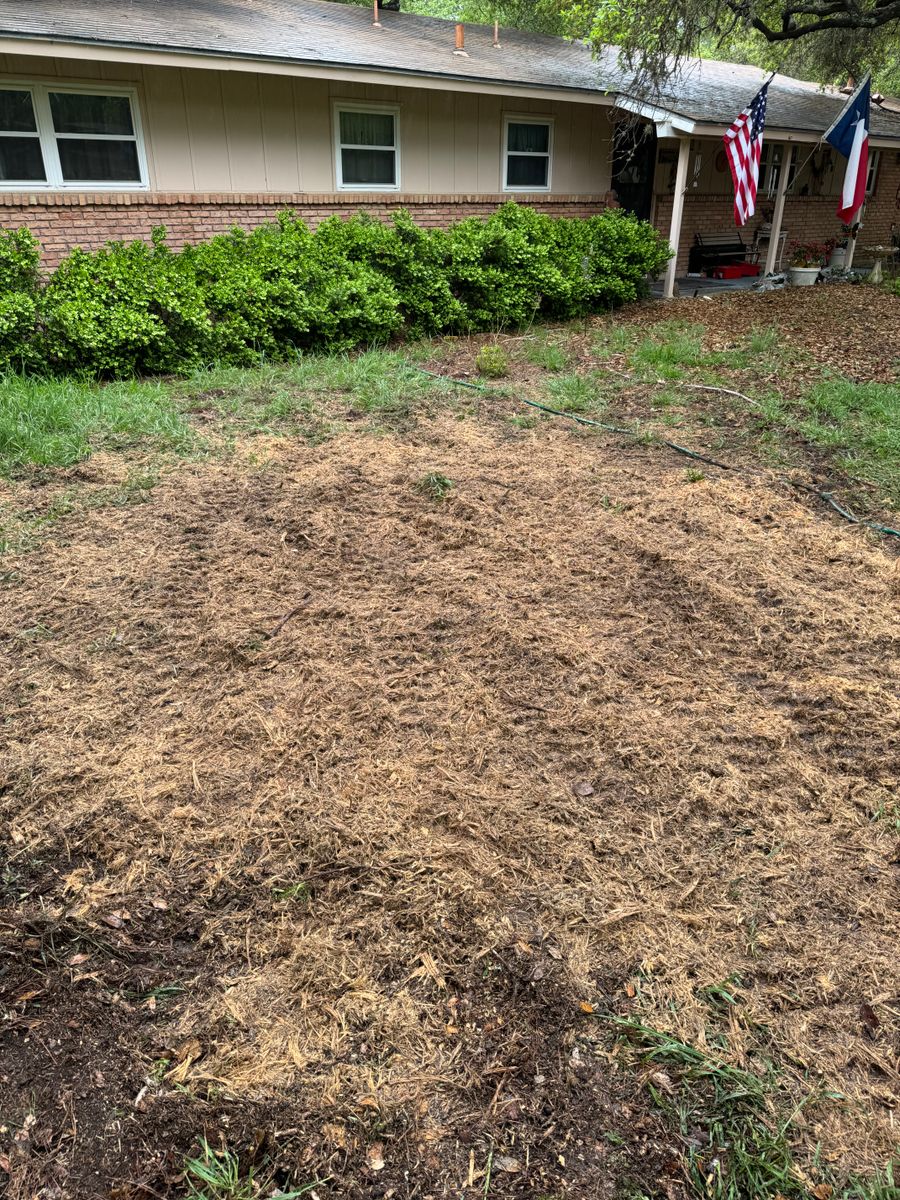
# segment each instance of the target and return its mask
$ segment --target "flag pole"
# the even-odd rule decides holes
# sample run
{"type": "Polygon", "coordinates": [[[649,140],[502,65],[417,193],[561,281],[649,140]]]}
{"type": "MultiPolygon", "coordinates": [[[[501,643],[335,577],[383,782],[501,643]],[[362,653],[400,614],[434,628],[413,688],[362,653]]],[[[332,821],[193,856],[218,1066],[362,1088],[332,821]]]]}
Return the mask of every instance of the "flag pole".
{"type": "Polygon", "coordinates": [[[858,234],[861,225],[863,206],[861,206],[854,215],[851,223],[851,233],[848,240],[848,250],[845,262],[845,270],[849,272],[852,267],[858,234]]]}

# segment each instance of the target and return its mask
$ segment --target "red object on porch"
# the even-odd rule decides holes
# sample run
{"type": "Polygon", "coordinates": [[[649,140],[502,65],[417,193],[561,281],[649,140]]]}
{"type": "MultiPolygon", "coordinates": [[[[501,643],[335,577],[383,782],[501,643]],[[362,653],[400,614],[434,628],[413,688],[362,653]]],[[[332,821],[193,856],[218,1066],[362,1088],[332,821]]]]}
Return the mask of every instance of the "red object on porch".
{"type": "Polygon", "coordinates": [[[738,278],[752,276],[758,276],[760,273],[760,267],[758,263],[745,263],[747,262],[722,265],[713,269],[711,273],[713,278],[718,279],[723,279],[738,278]]]}

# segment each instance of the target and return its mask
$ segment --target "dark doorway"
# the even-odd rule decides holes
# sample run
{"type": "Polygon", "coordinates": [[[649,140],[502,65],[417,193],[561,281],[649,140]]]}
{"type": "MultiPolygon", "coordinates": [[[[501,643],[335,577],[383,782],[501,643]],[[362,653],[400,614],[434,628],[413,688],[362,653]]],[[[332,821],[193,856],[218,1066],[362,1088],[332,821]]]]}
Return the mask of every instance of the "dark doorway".
{"type": "Polygon", "coordinates": [[[646,122],[631,120],[622,120],[614,126],[612,184],[620,205],[642,219],[649,220],[651,215],[654,179],[657,151],[657,139],[655,126],[646,122]]]}

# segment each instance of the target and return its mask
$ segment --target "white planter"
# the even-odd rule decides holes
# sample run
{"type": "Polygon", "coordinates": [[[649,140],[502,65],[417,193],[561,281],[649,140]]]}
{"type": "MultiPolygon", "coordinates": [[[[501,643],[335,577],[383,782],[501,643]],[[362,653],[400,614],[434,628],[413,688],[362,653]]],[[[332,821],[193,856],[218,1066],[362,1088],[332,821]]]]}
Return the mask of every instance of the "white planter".
{"type": "Polygon", "coordinates": [[[791,285],[796,286],[811,286],[815,284],[819,276],[821,268],[819,266],[807,267],[790,266],[788,272],[791,285]]]}
{"type": "Polygon", "coordinates": [[[847,247],[835,247],[831,252],[829,258],[829,266],[834,269],[840,270],[844,270],[846,266],[847,252],[847,247]]]}

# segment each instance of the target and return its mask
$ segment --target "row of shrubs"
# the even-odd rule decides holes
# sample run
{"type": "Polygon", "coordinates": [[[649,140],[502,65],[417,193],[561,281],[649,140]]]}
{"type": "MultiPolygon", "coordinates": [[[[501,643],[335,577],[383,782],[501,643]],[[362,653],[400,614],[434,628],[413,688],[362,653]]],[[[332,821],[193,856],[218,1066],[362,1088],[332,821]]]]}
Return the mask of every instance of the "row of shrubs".
{"type": "Polygon", "coordinates": [[[105,377],[181,371],[211,362],[245,365],[263,357],[284,358],[305,350],[340,350],[383,342],[402,331],[414,336],[516,327],[535,319],[568,319],[633,301],[670,256],[667,244],[651,226],[621,211],[606,211],[588,219],[553,218],[510,202],[487,219],[467,218],[447,230],[424,230],[402,212],[388,225],[363,216],[325,220],[314,233],[291,211],[249,233],[239,229],[177,252],[166,246],[164,227],[154,231],[152,242],[112,243],[97,252],[73,251],[46,280],[39,275],[39,247],[28,230],[0,232],[0,370],[83,372],[105,377]]]}

